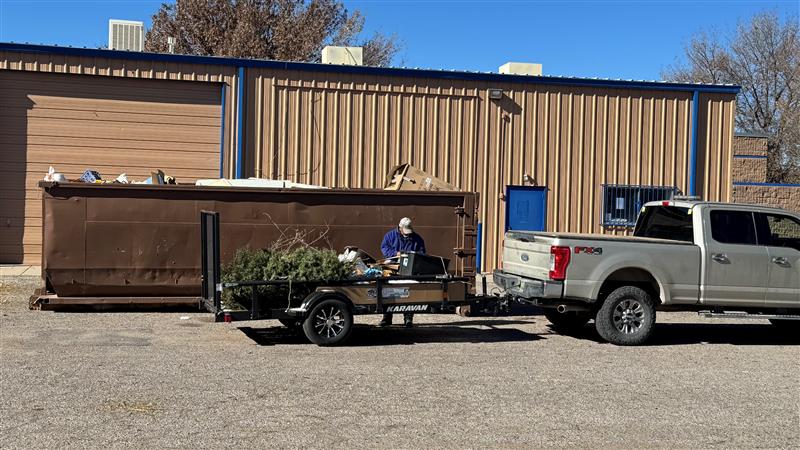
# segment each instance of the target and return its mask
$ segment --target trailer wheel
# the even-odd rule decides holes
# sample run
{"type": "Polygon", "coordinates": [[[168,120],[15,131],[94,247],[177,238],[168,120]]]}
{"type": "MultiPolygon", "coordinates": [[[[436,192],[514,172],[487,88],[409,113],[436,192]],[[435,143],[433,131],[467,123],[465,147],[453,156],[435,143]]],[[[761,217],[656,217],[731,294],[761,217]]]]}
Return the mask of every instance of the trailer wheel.
{"type": "Polygon", "coordinates": [[[572,332],[580,329],[592,318],[589,312],[581,312],[569,311],[561,314],[554,309],[549,308],[544,310],[544,315],[551,323],[554,329],[566,332],[572,332]]]}
{"type": "Polygon", "coordinates": [[[334,299],[321,300],[316,306],[314,306],[305,320],[302,327],[306,336],[312,343],[323,346],[334,345],[340,344],[348,338],[353,326],[353,316],[347,304],[340,300],[334,299]]]}
{"type": "Polygon", "coordinates": [[[644,343],[651,335],[654,329],[656,317],[655,305],[650,295],[642,289],[632,286],[623,286],[613,291],[606,299],[597,314],[595,319],[597,331],[603,339],[616,345],[639,345],[644,343]]]}

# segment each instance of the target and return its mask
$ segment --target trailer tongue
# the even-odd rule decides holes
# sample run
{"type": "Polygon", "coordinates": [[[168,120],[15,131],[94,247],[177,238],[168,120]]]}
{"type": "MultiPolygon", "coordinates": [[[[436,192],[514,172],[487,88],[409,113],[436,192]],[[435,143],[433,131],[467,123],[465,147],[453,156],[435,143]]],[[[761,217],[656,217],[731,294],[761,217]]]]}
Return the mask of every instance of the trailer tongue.
{"type": "Polygon", "coordinates": [[[283,280],[256,281],[248,280],[221,283],[219,213],[203,211],[201,216],[202,286],[202,302],[204,307],[213,314],[217,322],[276,319],[289,327],[300,328],[310,341],[319,345],[336,345],[345,342],[351,332],[355,315],[391,313],[406,313],[453,314],[457,307],[469,306],[472,311],[495,310],[506,307],[505,300],[495,296],[477,296],[473,294],[470,279],[449,274],[434,275],[400,276],[301,281],[283,280]],[[249,289],[250,304],[242,310],[227,310],[222,303],[222,295],[225,289],[249,289]],[[311,293],[300,300],[281,298],[265,298],[259,294],[259,288],[273,286],[301,288],[311,293]]]}

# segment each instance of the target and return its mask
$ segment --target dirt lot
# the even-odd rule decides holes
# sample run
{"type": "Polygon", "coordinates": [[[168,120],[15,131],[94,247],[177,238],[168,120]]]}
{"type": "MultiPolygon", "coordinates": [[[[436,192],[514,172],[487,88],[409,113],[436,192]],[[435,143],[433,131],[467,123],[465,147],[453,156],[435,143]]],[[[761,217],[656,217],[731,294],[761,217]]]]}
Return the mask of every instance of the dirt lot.
{"type": "Polygon", "coordinates": [[[800,447],[800,338],[778,333],[767,322],[747,324],[709,321],[692,314],[660,313],[656,340],[649,347],[625,348],[600,343],[591,324],[578,337],[553,334],[542,316],[463,319],[456,316],[418,317],[419,326],[413,330],[372,328],[377,318],[362,318],[349,347],[322,348],[307,344],[274,322],[214,324],[202,313],[58,313],[27,310],[27,297],[37,280],[13,280],[0,278],[0,447],[243,447],[247,446],[374,447],[800,447]]]}

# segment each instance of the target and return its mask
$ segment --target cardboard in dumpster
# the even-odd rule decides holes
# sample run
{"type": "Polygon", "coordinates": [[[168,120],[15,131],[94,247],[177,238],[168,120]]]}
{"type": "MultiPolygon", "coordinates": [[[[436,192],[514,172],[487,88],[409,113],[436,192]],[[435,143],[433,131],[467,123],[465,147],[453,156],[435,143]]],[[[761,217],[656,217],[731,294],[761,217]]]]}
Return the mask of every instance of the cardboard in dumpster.
{"type": "Polygon", "coordinates": [[[388,181],[385,187],[386,190],[448,191],[459,191],[460,189],[409,164],[402,164],[393,168],[389,173],[388,181]]]}

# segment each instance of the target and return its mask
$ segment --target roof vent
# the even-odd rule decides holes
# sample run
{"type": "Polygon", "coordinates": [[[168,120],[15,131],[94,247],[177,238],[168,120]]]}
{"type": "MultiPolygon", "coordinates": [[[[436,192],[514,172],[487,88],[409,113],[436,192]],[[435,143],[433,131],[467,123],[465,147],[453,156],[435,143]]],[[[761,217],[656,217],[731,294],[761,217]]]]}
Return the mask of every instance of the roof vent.
{"type": "Polygon", "coordinates": [[[508,62],[499,67],[499,73],[504,74],[539,76],[542,76],[542,64],[513,62],[508,62]]]}
{"type": "Polygon", "coordinates": [[[109,31],[108,48],[112,50],[139,51],[143,51],[144,27],[142,21],[132,21],[111,19],[109,22],[109,31]]]}
{"type": "Polygon", "coordinates": [[[354,65],[359,66],[363,65],[363,47],[357,47],[327,46],[322,49],[322,63],[326,64],[349,65],[354,65]]]}

